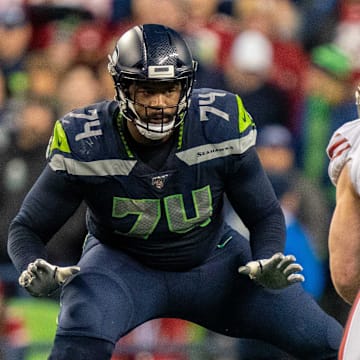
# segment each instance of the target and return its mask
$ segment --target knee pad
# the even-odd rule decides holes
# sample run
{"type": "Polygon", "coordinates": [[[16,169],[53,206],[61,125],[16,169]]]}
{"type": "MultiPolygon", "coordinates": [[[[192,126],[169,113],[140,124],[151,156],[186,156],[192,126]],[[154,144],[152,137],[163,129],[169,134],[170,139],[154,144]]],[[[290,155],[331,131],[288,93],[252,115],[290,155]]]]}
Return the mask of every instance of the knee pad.
{"type": "Polygon", "coordinates": [[[114,349],[114,344],[108,341],[100,339],[87,337],[71,336],[64,336],[56,335],[52,351],[48,360],[67,360],[71,359],[82,360],[90,360],[88,359],[97,360],[110,360],[114,349]]]}

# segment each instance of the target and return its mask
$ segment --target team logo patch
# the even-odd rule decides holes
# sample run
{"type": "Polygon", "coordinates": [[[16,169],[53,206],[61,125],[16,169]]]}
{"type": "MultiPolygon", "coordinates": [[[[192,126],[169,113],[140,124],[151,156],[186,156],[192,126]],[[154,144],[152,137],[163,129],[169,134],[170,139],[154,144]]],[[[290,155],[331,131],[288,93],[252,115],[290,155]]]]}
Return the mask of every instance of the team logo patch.
{"type": "Polygon", "coordinates": [[[154,187],[158,189],[163,189],[166,181],[168,177],[168,174],[163,175],[154,177],[153,177],[151,182],[154,187]]]}

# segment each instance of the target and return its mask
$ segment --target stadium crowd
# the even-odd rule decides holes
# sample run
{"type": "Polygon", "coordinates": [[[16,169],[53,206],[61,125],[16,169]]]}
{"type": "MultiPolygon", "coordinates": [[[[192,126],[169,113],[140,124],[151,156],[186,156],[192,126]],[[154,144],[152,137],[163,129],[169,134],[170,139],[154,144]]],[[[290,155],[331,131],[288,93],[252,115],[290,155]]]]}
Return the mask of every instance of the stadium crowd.
{"type": "MultiPolygon", "coordinates": [[[[45,153],[54,123],[60,116],[76,107],[114,97],[113,82],[107,71],[107,54],[111,53],[116,39],[134,24],[157,23],[172,27],[185,36],[199,65],[195,86],[225,89],[239,94],[257,126],[260,158],[273,183],[287,219],[287,249],[296,256],[305,269],[309,268],[304,285],[324,309],[344,324],[350,308],[335,292],[329,274],[327,238],[331,215],[335,204],[335,191],[327,175],[328,160],[325,149],[331,135],[342,123],[358,117],[354,100],[354,92],[360,80],[360,0],[326,0],[320,1],[284,0],[52,0],[1,0],[0,6],[0,282],[0,359],[31,359],[23,350],[32,343],[34,329],[28,325],[28,319],[15,304],[18,299],[32,300],[17,285],[17,276],[6,250],[8,228],[23,199],[45,164],[45,153]]],[[[140,359],[179,360],[193,358],[184,350],[188,344],[203,351],[201,344],[208,344],[213,353],[227,346],[235,349],[234,354],[222,354],[221,359],[237,359],[235,350],[243,345],[180,320],[164,319],[146,323],[122,340],[119,349],[129,349],[114,356],[114,360],[140,359]]],[[[71,266],[79,259],[85,235],[84,206],[48,244],[50,262],[71,266]]],[[[245,233],[240,220],[228,209],[229,222],[245,233]]],[[[212,359],[210,350],[207,358],[212,359]]],[[[43,310],[47,311],[46,301],[43,310]]]]}

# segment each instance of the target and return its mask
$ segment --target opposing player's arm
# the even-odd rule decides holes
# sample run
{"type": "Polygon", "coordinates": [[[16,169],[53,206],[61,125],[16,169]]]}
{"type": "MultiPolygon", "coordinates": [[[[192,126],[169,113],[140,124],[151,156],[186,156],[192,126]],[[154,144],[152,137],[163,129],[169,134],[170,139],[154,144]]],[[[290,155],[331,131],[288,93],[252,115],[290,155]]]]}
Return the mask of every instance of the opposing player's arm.
{"type": "Polygon", "coordinates": [[[350,176],[350,168],[346,164],[341,171],[337,182],[336,195],[336,205],[331,222],[329,233],[329,241],[330,267],[332,280],[337,291],[342,298],[349,303],[353,302],[360,287],[360,197],[356,192],[352,184],[350,176]]]}

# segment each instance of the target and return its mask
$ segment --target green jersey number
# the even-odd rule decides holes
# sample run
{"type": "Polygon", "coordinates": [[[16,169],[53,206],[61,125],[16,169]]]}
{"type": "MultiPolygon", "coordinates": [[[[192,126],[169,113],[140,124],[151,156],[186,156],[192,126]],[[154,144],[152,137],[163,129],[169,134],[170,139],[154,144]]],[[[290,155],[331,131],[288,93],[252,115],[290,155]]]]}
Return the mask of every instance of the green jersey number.
{"type": "Polygon", "coordinates": [[[163,199],[134,199],[114,197],[113,202],[113,207],[112,216],[116,218],[123,218],[129,215],[136,215],[137,219],[128,233],[116,232],[125,235],[147,239],[154,231],[161,217],[161,202],[163,202],[169,230],[176,233],[185,233],[197,226],[205,227],[211,220],[212,210],[212,200],[209,185],[204,188],[192,191],[192,197],[196,215],[190,219],[187,216],[182,193],[166,197],[163,199]]]}

